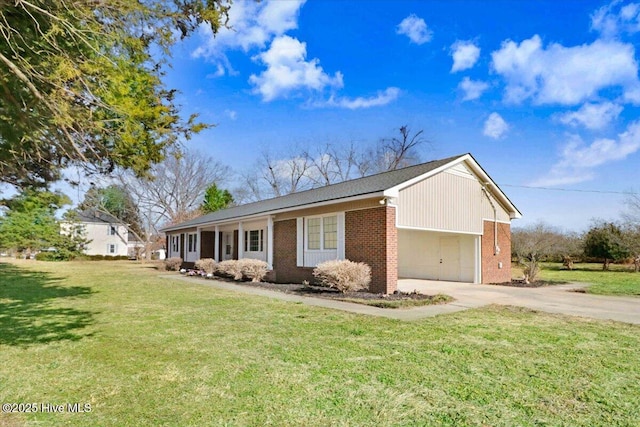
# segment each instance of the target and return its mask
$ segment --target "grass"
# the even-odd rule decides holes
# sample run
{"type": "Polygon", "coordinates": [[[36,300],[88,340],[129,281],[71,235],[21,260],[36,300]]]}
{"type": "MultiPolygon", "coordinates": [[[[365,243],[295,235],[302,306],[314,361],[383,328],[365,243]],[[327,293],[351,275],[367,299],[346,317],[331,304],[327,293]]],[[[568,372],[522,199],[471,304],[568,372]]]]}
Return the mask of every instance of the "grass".
{"type": "MultiPolygon", "coordinates": [[[[541,280],[564,283],[569,282],[587,283],[592,284],[585,290],[589,293],[604,295],[635,296],[640,296],[640,273],[634,272],[631,266],[623,265],[610,264],[610,271],[602,271],[602,264],[592,263],[576,263],[574,270],[570,271],[564,269],[561,263],[543,263],[543,269],[539,276],[541,280]]],[[[514,265],[512,270],[515,277],[522,276],[521,270],[514,265]]]]}
{"type": "Polygon", "coordinates": [[[28,261],[0,266],[0,402],[91,403],[91,413],[0,414],[0,425],[85,426],[155,425],[160,426],[415,426],[432,425],[455,426],[634,426],[640,423],[640,326],[543,314],[517,308],[495,306],[411,322],[364,316],[214,289],[206,286],[157,278],[158,272],[146,266],[127,262],[46,263],[28,261]]]}

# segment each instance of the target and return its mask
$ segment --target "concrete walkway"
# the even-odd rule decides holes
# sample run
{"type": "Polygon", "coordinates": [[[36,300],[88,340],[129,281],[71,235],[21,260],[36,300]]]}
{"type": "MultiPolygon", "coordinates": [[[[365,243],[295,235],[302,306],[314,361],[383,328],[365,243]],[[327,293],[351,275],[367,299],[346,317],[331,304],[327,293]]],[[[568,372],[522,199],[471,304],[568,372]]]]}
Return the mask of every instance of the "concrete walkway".
{"type": "Polygon", "coordinates": [[[588,286],[583,284],[562,285],[539,288],[518,288],[512,287],[410,279],[401,279],[398,283],[398,289],[407,292],[415,291],[432,295],[440,293],[450,295],[456,299],[453,303],[404,309],[385,309],[347,302],[291,294],[234,283],[169,274],[159,276],[164,279],[184,281],[230,291],[273,298],[285,301],[361,314],[383,317],[406,321],[417,320],[442,314],[451,313],[492,304],[520,306],[546,312],[620,321],[640,325],[640,298],[599,296],[568,291],[588,286]]]}

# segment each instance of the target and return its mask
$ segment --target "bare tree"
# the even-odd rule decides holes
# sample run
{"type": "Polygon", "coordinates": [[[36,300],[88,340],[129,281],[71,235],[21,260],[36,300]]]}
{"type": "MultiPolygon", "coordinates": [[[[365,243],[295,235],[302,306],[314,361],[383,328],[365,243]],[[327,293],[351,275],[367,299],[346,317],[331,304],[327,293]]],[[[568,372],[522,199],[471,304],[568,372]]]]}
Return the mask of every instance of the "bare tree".
{"type": "Polygon", "coordinates": [[[420,159],[419,147],[426,142],[422,130],[414,133],[405,125],[399,128],[400,137],[383,138],[372,147],[357,145],[353,142],[347,145],[343,145],[327,143],[315,149],[296,149],[284,157],[274,158],[272,153],[265,151],[250,172],[245,173],[241,180],[241,186],[234,191],[234,199],[240,203],[262,200],[267,198],[276,197],[304,190],[333,184],[355,178],[397,169],[419,163],[420,159]]]}
{"type": "MultiPolygon", "coordinates": [[[[192,218],[201,214],[199,207],[207,188],[214,183],[220,184],[226,181],[230,175],[231,171],[229,167],[219,162],[195,152],[186,151],[172,153],[161,163],[153,166],[148,178],[139,178],[126,171],[117,174],[117,180],[135,200],[144,224],[147,238],[147,245],[151,245],[161,225],[178,223],[192,218]]],[[[146,257],[150,257],[149,250],[146,257]]]]}
{"type": "Polygon", "coordinates": [[[640,272],[640,223],[626,222],[621,226],[622,232],[622,240],[623,244],[628,251],[633,260],[634,264],[634,272],[640,272]]]}
{"type": "Polygon", "coordinates": [[[640,225],[640,193],[634,192],[632,191],[627,193],[624,202],[626,209],[622,214],[622,216],[625,222],[632,223],[640,225]]]}
{"type": "Polygon", "coordinates": [[[375,166],[376,172],[381,172],[393,170],[413,165],[420,162],[420,156],[418,152],[418,147],[426,142],[423,136],[423,129],[412,134],[411,129],[406,125],[398,127],[399,137],[384,138],[380,140],[375,149],[375,166]]]}
{"type": "Polygon", "coordinates": [[[513,230],[511,242],[512,255],[516,257],[518,262],[523,268],[525,283],[534,282],[541,269],[541,261],[555,253],[562,239],[562,234],[550,225],[543,223],[539,223],[528,227],[513,230]]]}

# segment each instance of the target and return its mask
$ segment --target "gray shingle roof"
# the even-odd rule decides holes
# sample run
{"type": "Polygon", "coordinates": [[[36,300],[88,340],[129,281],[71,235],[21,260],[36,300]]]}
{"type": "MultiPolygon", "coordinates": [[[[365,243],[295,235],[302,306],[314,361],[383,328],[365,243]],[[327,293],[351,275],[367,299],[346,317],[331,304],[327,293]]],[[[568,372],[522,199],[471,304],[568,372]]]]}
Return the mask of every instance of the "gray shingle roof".
{"type": "Polygon", "coordinates": [[[342,199],[370,194],[378,193],[438,168],[463,156],[459,155],[443,159],[352,180],[261,201],[238,206],[214,212],[179,224],[164,228],[162,231],[170,231],[198,226],[203,224],[228,220],[285,209],[300,208],[310,204],[333,201],[338,202],[342,199]]]}
{"type": "Polygon", "coordinates": [[[77,213],[79,221],[90,223],[102,223],[119,224],[123,222],[111,215],[106,214],[101,212],[93,211],[78,211],[77,213]]]}

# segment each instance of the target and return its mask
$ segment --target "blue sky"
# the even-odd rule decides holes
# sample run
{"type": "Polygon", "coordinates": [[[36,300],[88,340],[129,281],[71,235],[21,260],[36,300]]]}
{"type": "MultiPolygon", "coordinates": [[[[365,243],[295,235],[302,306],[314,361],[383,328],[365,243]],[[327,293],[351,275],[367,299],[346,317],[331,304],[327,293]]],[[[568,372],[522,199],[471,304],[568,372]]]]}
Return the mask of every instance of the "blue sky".
{"type": "MultiPolygon", "coordinates": [[[[640,83],[636,50],[640,41],[640,3],[623,2],[519,0],[507,1],[271,0],[255,1],[233,0],[230,20],[233,30],[224,29],[214,38],[206,28],[176,45],[165,79],[167,87],[178,89],[185,116],[197,112],[203,121],[217,124],[186,143],[188,147],[231,166],[237,175],[250,171],[266,149],[275,159],[291,156],[292,147],[315,148],[327,144],[371,144],[381,138],[396,135],[398,126],[407,125],[414,131],[422,130],[430,143],[421,154],[424,161],[471,152],[525,216],[512,226],[524,226],[543,220],[566,230],[583,231],[594,218],[616,220],[624,208],[624,191],[640,191],[640,83]]],[[[62,190],[77,201],[82,199],[83,189],[62,185],[62,190]]],[[[224,186],[232,189],[239,184],[232,176],[224,186]]]]}
{"type": "Polygon", "coordinates": [[[583,230],[593,218],[617,219],[623,207],[624,195],[594,192],[640,191],[640,122],[638,118],[640,94],[636,48],[640,40],[640,4],[628,2],[556,1],[307,1],[287,0],[255,2],[235,0],[230,12],[233,31],[224,30],[215,38],[205,29],[176,46],[165,83],[182,91],[179,100],[187,113],[198,112],[203,120],[218,124],[187,142],[189,146],[230,165],[238,173],[250,170],[264,149],[284,158],[293,146],[317,146],[327,143],[369,143],[393,134],[401,124],[422,130],[432,146],[423,153],[424,160],[471,152],[525,215],[514,226],[544,220],[568,230],[583,230]],[[555,190],[523,188],[542,187],[555,190]]]}

